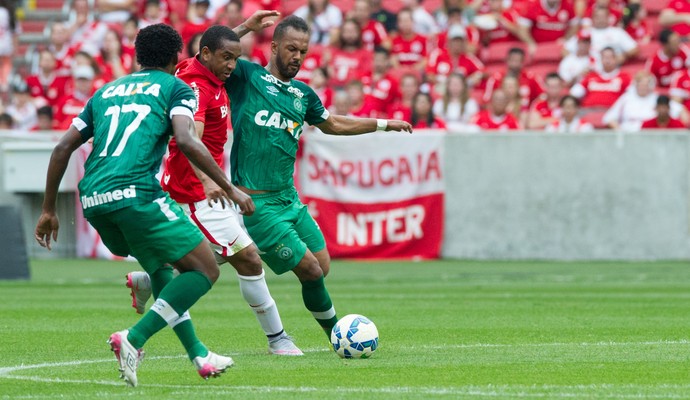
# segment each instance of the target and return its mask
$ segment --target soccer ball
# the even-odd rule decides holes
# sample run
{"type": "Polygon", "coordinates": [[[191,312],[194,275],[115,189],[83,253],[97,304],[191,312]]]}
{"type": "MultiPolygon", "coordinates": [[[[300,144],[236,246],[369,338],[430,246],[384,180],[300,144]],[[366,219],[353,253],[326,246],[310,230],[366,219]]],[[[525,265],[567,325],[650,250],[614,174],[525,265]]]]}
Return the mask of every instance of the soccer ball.
{"type": "Polygon", "coordinates": [[[354,314],[349,314],[340,319],[333,328],[331,334],[331,341],[334,351],[342,358],[370,358],[378,346],[379,335],[375,324],[370,320],[362,315],[354,314]]]}

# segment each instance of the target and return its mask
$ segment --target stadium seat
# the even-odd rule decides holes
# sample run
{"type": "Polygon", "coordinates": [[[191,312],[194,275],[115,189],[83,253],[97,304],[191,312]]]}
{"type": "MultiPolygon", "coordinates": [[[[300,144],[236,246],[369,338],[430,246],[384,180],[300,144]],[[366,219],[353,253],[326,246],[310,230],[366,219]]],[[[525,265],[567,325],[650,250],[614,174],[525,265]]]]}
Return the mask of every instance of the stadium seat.
{"type": "Polygon", "coordinates": [[[635,61],[645,63],[649,59],[653,58],[656,54],[660,46],[659,42],[653,41],[649,43],[644,45],[640,45],[640,50],[637,56],[635,61]]]}
{"type": "Polygon", "coordinates": [[[552,72],[558,72],[558,62],[552,62],[550,63],[541,63],[533,65],[526,67],[527,71],[533,73],[539,82],[543,82],[546,75],[552,72]]]}
{"type": "Polygon", "coordinates": [[[583,108],[581,112],[581,120],[584,122],[588,122],[592,124],[595,129],[606,129],[607,127],[602,121],[602,119],[607,110],[603,109],[591,109],[583,108]]]}
{"type": "Polygon", "coordinates": [[[517,47],[525,49],[525,45],[521,42],[500,42],[496,43],[492,43],[487,47],[480,49],[479,54],[480,59],[488,66],[490,64],[499,64],[504,65],[508,51],[513,47],[517,47]]]}
{"type": "Polygon", "coordinates": [[[631,60],[625,64],[620,68],[621,72],[624,72],[628,74],[633,78],[637,72],[644,70],[645,63],[639,60],[631,60]]]}
{"type": "Polygon", "coordinates": [[[668,2],[664,1],[654,0],[642,0],[641,3],[646,10],[649,16],[657,17],[660,12],[665,8],[668,2]]]}
{"type": "MultiPolygon", "coordinates": [[[[536,54],[532,57],[531,62],[535,64],[542,63],[559,63],[562,58],[562,53],[563,47],[561,43],[553,41],[555,42],[549,42],[539,43],[538,48],[536,54]]],[[[554,68],[557,69],[557,66],[554,68]]]]}

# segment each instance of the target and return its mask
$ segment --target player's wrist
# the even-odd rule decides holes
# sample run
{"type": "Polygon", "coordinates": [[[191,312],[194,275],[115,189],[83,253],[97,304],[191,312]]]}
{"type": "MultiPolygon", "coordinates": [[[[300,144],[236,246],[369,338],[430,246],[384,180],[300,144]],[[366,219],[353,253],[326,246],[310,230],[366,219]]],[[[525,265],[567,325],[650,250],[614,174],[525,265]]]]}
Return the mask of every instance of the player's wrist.
{"type": "Polygon", "coordinates": [[[385,119],[377,119],[376,122],[377,126],[376,130],[379,131],[384,131],[386,130],[388,125],[388,121],[385,119]]]}

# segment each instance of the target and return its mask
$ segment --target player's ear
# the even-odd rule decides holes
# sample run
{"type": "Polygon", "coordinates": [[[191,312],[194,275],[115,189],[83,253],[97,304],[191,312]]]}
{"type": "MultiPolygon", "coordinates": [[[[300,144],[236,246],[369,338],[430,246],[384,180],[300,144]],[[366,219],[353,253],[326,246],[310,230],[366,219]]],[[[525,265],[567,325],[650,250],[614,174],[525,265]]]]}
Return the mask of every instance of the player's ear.
{"type": "Polygon", "coordinates": [[[276,41],[272,41],[271,44],[271,50],[272,54],[277,55],[278,49],[278,45],[276,41]]]}

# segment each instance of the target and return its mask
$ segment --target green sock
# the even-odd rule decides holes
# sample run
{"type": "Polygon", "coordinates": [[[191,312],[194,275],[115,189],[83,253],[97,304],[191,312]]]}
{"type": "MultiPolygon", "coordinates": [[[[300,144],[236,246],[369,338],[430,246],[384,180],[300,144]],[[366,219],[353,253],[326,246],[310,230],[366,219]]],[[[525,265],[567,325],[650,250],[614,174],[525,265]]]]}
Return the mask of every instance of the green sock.
{"type": "Polygon", "coordinates": [[[316,320],[328,336],[330,337],[331,330],[338,320],[330,297],[324,283],[324,277],[320,276],[317,280],[311,281],[302,281],[302,294],[304,303],[306,307],[313,315],[316,320]]]}
{"type": "MultiPolygon", "coordinates": [[[[169,282],[160,292],[159,296],[151,310],[146,313],[137,324],[130,328],[128,339],[135,348],[141,348],[150,337],[165,327],[169,323],[161,315],[165,316],[171,322],[178,318],[206,293],[211,289],[212,283],[204,274],[197,271],[189,271],[181,274],[169,282]]],[[[177,325],[185,334],[185,339],[179,339],[191,347],[185,347],[191,360],[197,356],[205,356],[207,352],[206,348],[196,339],[197,343],[189,337],[189,327],[192,321],[188,320],[177,325]]],[[[192,328],[191,335],[196,336],[192,328]]]]}
{"type": "MultiPolygon", "coordinates": [[[[172,328],[185,349],[191,361],[196,356],[204,357],[208,354],[208,350],[197,336],[192,321],[188,319],[176,324],[172,328]]],[[[162,290],[173,278],[173,269],[169,266],[165,266],[154,273],[150,275],[152,291],[155,300],[162,290]]]]}

